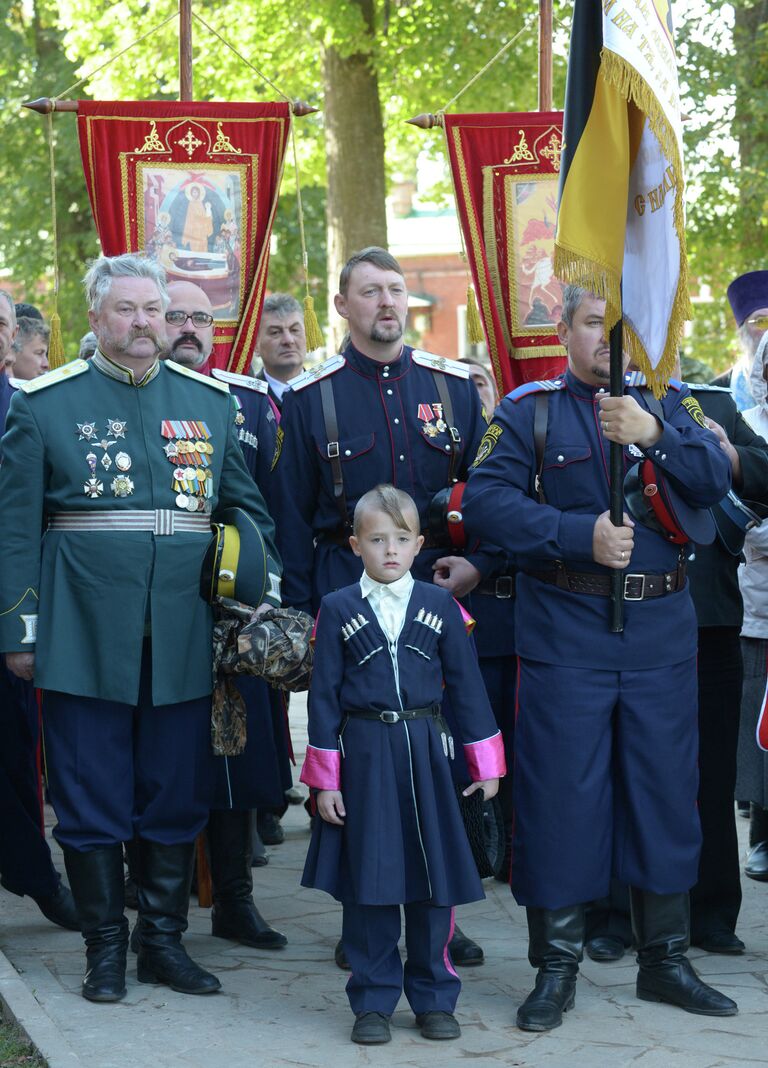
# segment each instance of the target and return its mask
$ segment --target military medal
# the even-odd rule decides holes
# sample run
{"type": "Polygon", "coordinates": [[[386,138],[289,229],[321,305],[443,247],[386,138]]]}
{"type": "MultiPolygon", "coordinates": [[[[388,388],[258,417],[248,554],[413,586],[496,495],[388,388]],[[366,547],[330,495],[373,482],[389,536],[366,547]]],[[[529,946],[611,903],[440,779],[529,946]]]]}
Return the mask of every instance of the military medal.
{"type": "Polygon", "coordinates": [[[116,439],[119,438],[124,438],[127,424],[127,420],[116,420],[108,419],[107,421],[109,434],[116,439]]]}
{"type": "Polygon", "coordinates": [[[132,467],[132,461],[130,456],[124,452],[119,452],[115,458],[115,465],[120,472],[126,472],[132,467]]]}
{"type": "Polygon", "coordinates": [[[93,476],[95,474],[96,466],[98,458],[95,453],[89,452],[86,457],[86,461],[93,476]]]}
{"type": "Polygon", "coordinates": [[[100,497],[103,493],[103,483],[94,477],[92,477],[86,481],[83,487],[83,490],[86,496],[93,499],[100,497]]]}
{"type": "Polygon", "coordinates": [[[421,429],[423,434],[429,438],[433,438],[437,436],[446,429],[446,425],[442,418],[442,406],[437,404],[433,405],[421,403],[418,407],[417,418],[422,421],[421,429]],[[436,416],[437,418],[436,424],[432,421],[436,416]]]}
{"type": "Polygon", "coordinates": [[[161,435],[168,441],[163,449],[173,468],[172,483],[176,506],[189,512],[210,511],[207,499],[213,495],[209,456],[213,453],[213,445],[209,442],[210,432],[205,422],[198,420],[163,420],[161,424],[161,435]]]}
{"type": "Polygon", "coordinates": [[[642,452],[634,443],[628,444],[628,451],[631,456],[638,459],[642,459],[644,454],[642,452]]]}
{"type": "Polygon", "coordinates": [[[78,440],[83,440],[90,441],[96,437],[96,426],[95,422],[85,422],[81,424],[77,424],[78,440]]]}
{"type": "Polygon", "coordinates": [[[447,425],[443,418],[443,413],[442,404],[436,403],[431,406],[436,418],[436,428],[439,433],[444,433],[447,429],[447,425]]]}
{"type": "Polygon", "coordinates": [[[113,479],[110,487],[115,497],[123,498],[133,494],[134,488],[133,482],[128,476],[122,475],[118,475],[113,479]]]}

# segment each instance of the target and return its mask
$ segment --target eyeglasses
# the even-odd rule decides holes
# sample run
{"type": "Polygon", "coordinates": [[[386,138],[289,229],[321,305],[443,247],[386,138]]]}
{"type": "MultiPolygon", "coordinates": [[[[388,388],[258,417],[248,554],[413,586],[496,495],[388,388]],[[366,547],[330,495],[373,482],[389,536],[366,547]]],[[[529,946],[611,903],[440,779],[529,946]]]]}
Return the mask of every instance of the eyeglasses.
{"type": "Polygon", "coordinates": [[[761,315],[756,317],[747,319],[747,324],[756,326],[759,329],[764,330],[768,329],[768,315],[761,315]]]}
{"type": "Polygon", "coordinates": [[[188,313],[181,310],[174,310],[165,312],[165,320],[169,325],[180,326],[185,325],[187,320],[191,320],[194,326],[201,327],[211,326],[215,318],[210,314],[199,310],[192,313],[188,313]]]}

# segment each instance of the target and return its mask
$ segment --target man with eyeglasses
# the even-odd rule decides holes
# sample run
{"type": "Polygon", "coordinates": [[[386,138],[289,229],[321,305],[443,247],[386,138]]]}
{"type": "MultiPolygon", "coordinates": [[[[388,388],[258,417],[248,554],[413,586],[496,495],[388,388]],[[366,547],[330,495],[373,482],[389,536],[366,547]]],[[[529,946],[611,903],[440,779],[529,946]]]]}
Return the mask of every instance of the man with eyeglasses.
{"type": "MultiPolygon", "coordinates": [[[[258,677],[240,676],[234,680],[246,704],[248,744],[241,756],[217,758],[216,786],[207,829],[213,889],[212,934],[261,949],[280,949],[288,943],[284,935],[268,925],[253,902],[251,864],[251,810],[262,808],[284,808],[284,792],[292,784],[282,697],[258,677]]],[[[169,305],[165,313],[170,359],[190,368],[209,372],[214,379],[227,384],[238,406],[234,418],[237,434],[249,471],[267,501],[270,470],[276,439],[276,413],[267,395],[267,383],[256,378],[207,367],[213,344],[213,309],[207,294],[194,283],[179,281],[168,284],[169,305]]]]}
{"type": "Polygon", "coordinates": [[[127,944],[122,843],[137,836],[140,862],[137,976],[140,982],[165,984],[182,993],[204,994],[219,990],[220,981],[189,958],[183,947],[196,836],[208,822],[214,770],[210,736],[212,677],[212,611],[200,595],[200,572],[211,538],[211,519],[232,506],[245,510],[263,534],[269,556],[266,570],[276,574],[278,556],[273,546],[274,527],[244,461],[235,431],[233,401],[226,385],[159,357],[167,348],[164,314],[168,301],[164,269],[145,257],[130,254],[95,260],[84,278],[90,321],[100,346],[89,362],[77,360],[21,386],[10,403],[0,477],[5,522],[0,574],[0,645],[10,672],[41,687],[51,800],[59,822],[53,833],[61,845],[86,945],[87,968],[81,991],[88,1000],[111,1003],[125,996],[127,944]]]}

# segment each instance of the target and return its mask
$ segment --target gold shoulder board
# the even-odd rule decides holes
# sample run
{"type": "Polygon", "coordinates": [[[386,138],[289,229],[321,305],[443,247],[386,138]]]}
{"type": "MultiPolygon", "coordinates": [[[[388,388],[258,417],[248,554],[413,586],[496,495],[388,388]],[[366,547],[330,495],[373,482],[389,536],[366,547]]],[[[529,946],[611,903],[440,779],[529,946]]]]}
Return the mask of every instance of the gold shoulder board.
{"type": "Polygon", "coordinates": [[[229,392],[229,388],[227,384],[195,371],[174,361],[168,359],[163,361],[166,367],[178,373],[191,378],[201,383],[227,393],[229,392]]]}
{"type": "Polygon", "coordinates": [[[15,380],[20,390],[26,394],[32,393],[81,374],[89,370],[89,362],[82,360],[76,359],[43,375],[27,381],[15,380]]]}

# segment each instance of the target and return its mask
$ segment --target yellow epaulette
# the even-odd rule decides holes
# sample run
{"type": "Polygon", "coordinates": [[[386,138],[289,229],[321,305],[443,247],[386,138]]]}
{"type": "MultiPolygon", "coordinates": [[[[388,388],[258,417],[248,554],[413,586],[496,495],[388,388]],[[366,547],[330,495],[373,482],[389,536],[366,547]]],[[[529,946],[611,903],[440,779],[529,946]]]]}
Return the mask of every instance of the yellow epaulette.
{"type": "Polygon", "coordinates": [[[238,374],[217,368],[211,369],[211,375],[215,378],[228,384],[253,390],[264,394],[268,394],[268,383],[264,380],[256,378],[253,376],[238,374]]]}
{"type": "Polygon", "coordinates": [[[58,383],[66,379],[74,377],[89,370],[89,362],[82,360],[76,359],[43,375],[30,380],[13,380],[17,388],[26,394],[32,393],[58,383]]]}
{"type": "Polygon", "coordinates": [[[441,371],[465,379],[469,379],[469,369],[467,365],[459,363],[455,360],[453,360],[424,351],[414,349],[412,352],[412,358],[415,363],[433,370],[441,371]]]}
{"type": "Polygon", "coordinates": [[[163,363],[167,368],[201,383],[217,389],[223,392],[229,393],[229,388],[227,384],[193,370],[167,358],[163,363]]]}
{"type": "Polygon", "coordinates": [[[287,386],[295,392],[297,392],[315,382],[332,374],[344,367],[346,363],[344,356],[337,354],[326,360],[316,368],[306,371],[292,379],[288,381],[287,386]]]}

